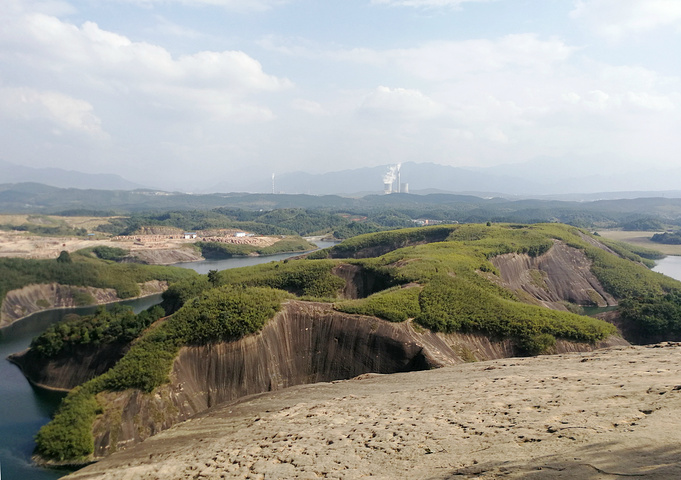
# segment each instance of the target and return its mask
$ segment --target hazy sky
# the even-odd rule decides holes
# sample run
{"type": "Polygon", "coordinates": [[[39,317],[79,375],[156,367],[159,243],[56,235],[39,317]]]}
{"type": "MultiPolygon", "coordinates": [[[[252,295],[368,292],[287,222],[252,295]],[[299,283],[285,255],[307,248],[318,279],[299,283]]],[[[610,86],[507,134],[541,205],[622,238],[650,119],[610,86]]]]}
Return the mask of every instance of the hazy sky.
{"type": "Polygon", "coordinates": [[[624,169],[677,167],[681,162],[681,0],[82,0],[64,1],[0,0],[0,159],[29,166],[52,166],[89,172],[117,173],[142,183],[187,189],[299,170],[321,172],[408,161],[433,162],[456,166],[485,166],[516,163],[540,157],[575,158],[595,171],[612,164],[624,169]]]}

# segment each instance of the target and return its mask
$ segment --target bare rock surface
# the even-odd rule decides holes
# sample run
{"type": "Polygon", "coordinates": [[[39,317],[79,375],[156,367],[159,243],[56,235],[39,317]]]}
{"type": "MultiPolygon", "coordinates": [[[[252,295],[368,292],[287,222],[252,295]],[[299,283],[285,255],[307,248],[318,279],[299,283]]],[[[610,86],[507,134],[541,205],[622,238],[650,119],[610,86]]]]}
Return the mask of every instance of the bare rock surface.
{"type": "Polygon", "coordinates": [[[567,310],[565,302],[586,306],[590,305],[602,307],[618,305],[616,299],[607,293],[590,269],[591,263],[583,251],[557,241],[547,253],[537,257],[531,257],[526,254],[505,254],[494,257],[491,261],[498,270],[503,281],[503,286],[520,294],[521,300],[559,310],[567,310]]]}
{"type": "Polygon", "coordinates": [[[159,248],[158,249],[138,250],[133,252],[132,257],[133,258],[142,263],[150,264],[167,265],[183,262],[192,262],[204,260],[204,258],[199,251],[188,248],[167,248],[163,249],[159,248]]]}
{"type": "Polygon", "coordinates": [[[681,433],[677,416],[681,406],[681,344],[663,344],[650,347],[620,346],[593,352],[524,358],[503,359],[445,367],[434,370],[387,375],[367,374],[350,380],[293,387],[221,405],[153,437],[131,449],[117,453],[67,477],[72,480],[101,479],[315,479],[319,478],[436,479],[470,478],[609,479],[629,477],[658,479],[681,478],[681,433]]]}

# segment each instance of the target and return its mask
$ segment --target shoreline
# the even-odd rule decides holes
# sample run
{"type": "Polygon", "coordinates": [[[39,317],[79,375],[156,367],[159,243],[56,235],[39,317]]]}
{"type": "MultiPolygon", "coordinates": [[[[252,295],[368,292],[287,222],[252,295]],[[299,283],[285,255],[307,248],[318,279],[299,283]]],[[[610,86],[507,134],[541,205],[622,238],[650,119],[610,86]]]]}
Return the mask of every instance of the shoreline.
{"type": "Polygon", "coordinates": [[[162,291],[154,293],[107,302],[91,304],[88,305],[74,306],[50,307],[36,311],[12,321],[8,324],[0,327],[0,338],[7,329],[14,327],[19,324],[24,323],[33,316],[37,314],[53,311],[57,311],[69,309],[73,309],[88,308],[111,305],[123,302],[139,300],[162,294],[167,288],[162,291]]]}

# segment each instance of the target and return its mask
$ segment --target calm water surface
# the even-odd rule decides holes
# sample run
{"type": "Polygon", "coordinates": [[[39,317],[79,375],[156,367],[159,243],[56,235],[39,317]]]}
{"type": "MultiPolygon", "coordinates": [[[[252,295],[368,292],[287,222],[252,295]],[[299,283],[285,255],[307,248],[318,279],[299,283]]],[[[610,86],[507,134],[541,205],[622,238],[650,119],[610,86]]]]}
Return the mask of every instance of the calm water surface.
{"type": "MultiPolygon", "coordinates": [[[[0,461],[2,476],[5,480],[46,480],[58,478],[69,472],[62,470],[52,470],[39,468],[33,465],[30,459],[34,446],[33,435],[48,421],[61,400],[62,394],[41,391],[33,388],[25,378],[18,368],[6,360],[7,355],[27,349],[32,339],[39,334],[50,324],[61,320],[66,314],[73,313],[84,315],[93,313],[97,307],[82,307],[44,311],[37,313],[1,330],[0,336],[0,461]]],[[[132,307],[136,313],[162,301],[159,294],[139,299],[120,302],[132,307]]]]}
{"type": "MultiPolygon", "coordinates": [[[[195,262],[176,263],[175,266],[192,269],[201,274],[206,274],[211,270],[221,270],[255,265],[263,263],[267,263],[273,261],[278,261],[295,256],[301,255],[304,252],[297,252],[293,253],[287,253],[265,256],[241,257],[237,257],[220,260],[207,260],[195,262]]],[[[326,248],[334,245],[338,242],[320,241],[313,241],[320,248],[326,248]]]]}
{"type": "Polygon", "coordinates": [[[661,273],[678,280],[681,280],[681,256],[668,256],[656,262],[656,266],[652,269],[655,271],[661,273]]]}
{"type": "MultiPolygon", "coordinates": [[[[44,392],[33,388],[25,378],[17,367],[5,360],[8,355],[25,350],[30,344],[31,340],[51,324],[60,321],[66,314],[73,313],[84,315],[93,313],[97,307],[82,307],[39,312],[16,323],[0,331],[0,471],[4,480],[53,480],[65,475],[69,471],[42,469],[32,464],[30,458],[35,445],[33,438],[42,425],[47,423],[61,401],[62,394],[44,392]]],[[[210,270],[222,270],[281,260],[301,254],[299,252],[269,256],[234,258],[224,260],[181,263],[176,266],[193,269],[199,273],[206,274],[210,270]]],[[[135,312],[140,312],[161,301],[161,294],[120,303],[132,306],[135,312]]],[[[335,242],[314,241],[319,248],[331,247],[335,242]]]]}

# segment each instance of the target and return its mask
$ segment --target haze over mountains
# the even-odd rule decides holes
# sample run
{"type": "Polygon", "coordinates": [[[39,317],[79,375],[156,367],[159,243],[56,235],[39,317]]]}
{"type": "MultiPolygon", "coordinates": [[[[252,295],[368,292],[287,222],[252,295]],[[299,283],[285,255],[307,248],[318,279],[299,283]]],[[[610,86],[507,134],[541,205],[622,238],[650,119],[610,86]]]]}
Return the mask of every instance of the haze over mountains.
{"type": "Polygon", "coordinates": [[[0,184],[33,182],[63,188],[101,189],[110,190],[131,190],[145,187],[138,183],[132,182],[114,174],[91,174],[57,168],[34,168],[15,164],[0,159],[0,184]]]}
{"type": "MultiPolygon", "coordinates": [[[[677,179],[681,177],[681,168],[632,172],[613,170],[612,174],[592,174],[586,160],[540,158],[520,164],[481,168],[463,168],[430,163],[407,162],[401,165],[401,182],[407,185],[410,193],[462,193],[486,197],[497,196],[520,197],[547,197],[568,200],[591,200],[611,198],[630,198],[655,196],[681,197],[681,190],[677,179]]],[[[270,174],[263,174],[261,180],[254,181],[237,176],[215,183],[216,178],[208,174],[204,185],[182,188],[177,185],[162,185],[144,181],[134,182],[116,174],[92,174],[55,168],[37,168],[27,167],[0,160],[0,184],[32,182],[63,188],[119,190],[151,189],[200,193],[222,193],[237,192],[297,194],[358,196],[383,192],[383,180],[391,165],[342,170],[324,173],[292,172],[276,175],[273,182],[270,174]]]]}

